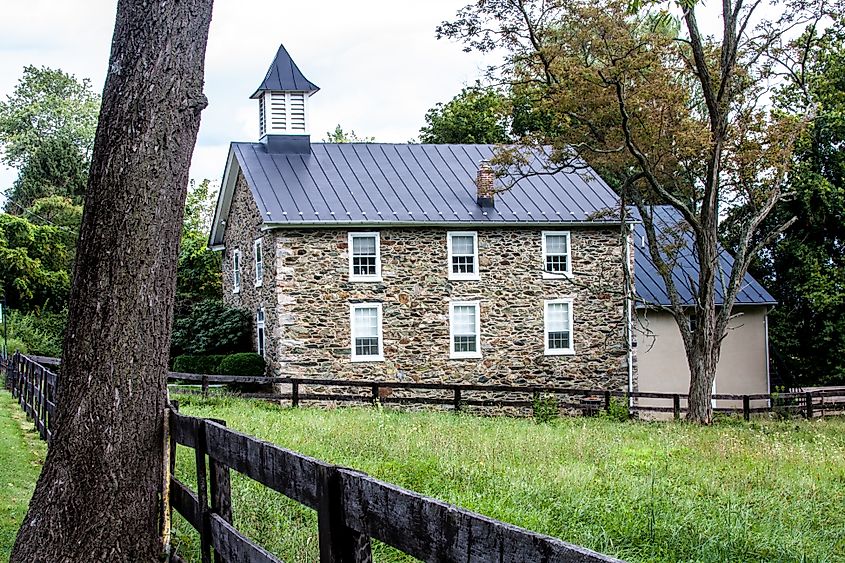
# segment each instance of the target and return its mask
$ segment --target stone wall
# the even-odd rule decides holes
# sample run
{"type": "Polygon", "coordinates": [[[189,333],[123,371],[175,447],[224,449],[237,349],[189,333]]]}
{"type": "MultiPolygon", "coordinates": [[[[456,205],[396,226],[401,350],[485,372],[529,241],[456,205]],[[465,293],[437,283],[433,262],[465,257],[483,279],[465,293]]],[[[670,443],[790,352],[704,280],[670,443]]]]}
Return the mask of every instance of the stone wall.
{"type": "Polygon", "coordinates": [[[366,380],[405,380],[454,383],[552,384],[576,387],[625,388],[628,380],[624,342],[621,255],[618,226],[570,228],[573,279],[542,279],[541,228],[506,227],[478,228],[480,281],[448,281],[446,228],[382,229],[359,229],[380,231],[382,282],[348,282],[348,231],[344,229],[283,229],[261,233],[259,212],[242,177],[238,180],[224,238],[224,292],[227,303],[253,310],[260,304],[265,306],[270,373],[292,376],[366,380]],[[384,362],[350,362],[350,306],[352,302],[381,302],[383,311],[384,362]],[[480,300],[481,309],[481,359],[449,359],[449,300],[480,300]],[[544,299],[573,297],[574,356],[544,356],[544,299]],[[264,237],[265,275],[263,287],[255,289],[252,241],[260,235],[264,237]],[[232,294],[231,253],[236,247],[242,251],[242,286],[240,294],[232,294]]]}

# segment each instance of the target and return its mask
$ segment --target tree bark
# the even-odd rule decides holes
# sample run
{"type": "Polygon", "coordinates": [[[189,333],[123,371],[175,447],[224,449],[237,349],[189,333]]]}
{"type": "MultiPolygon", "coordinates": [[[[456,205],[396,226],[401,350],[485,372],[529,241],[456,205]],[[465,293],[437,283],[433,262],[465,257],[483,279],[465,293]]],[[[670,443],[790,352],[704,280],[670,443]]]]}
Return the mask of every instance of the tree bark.
{"type": "Polygon", "coordinates": [[[12,554],[12,562],[160,561],[162,549],[158,532],[162,478],[162,426],[167,397],[166,378],[178,248],[190,161],[206,99],[202,92],[205,52],[213,0],[176,0],[164,1],[120,0],[92,161],[74,275],[58,393],[55,433],[46,460],[12,554]]]}

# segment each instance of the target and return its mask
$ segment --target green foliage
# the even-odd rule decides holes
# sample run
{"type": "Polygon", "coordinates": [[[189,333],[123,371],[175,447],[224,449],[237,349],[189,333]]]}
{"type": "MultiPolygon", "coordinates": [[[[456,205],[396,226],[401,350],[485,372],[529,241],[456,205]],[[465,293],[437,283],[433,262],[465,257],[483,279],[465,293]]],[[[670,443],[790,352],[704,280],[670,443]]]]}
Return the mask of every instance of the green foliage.
{"type": "Polygon", "coordinates": [[[9,166],[19,168],[19,178],[8,194],[9,201],[23,207],[29,206],[35,199],[51,195],[80,196],[85,188],[88,164],[93,146],[101,98],[93,92],[89,79],[78,81],[75,77],[59,70],[26,66],[14,92],[4,101],[0,101],[0,145],[3,149],[2,161],[9,166]]]}
{"type": "Polygon", "coordinates": [[[14,352],[19,352],[23,354],[30,354],[29,349],[27,345],[22,341],[16,337],[11,337],[7,339],[6,347],[7,353],[10,355],[16,353],[14,352]]]}
{"type": "Polygon", "coordinates": [[[559,418],[559,406],[557,397],[552,394],[542,394],[536,393],[532,399],[532,409],[534,420],[538,423],[549,423],[559,418]]]}
{"type": "Polygon", "coordinates": [[[177,319],[188,316],[192,307],[202,300],[222,300],[222,285],[220,253],[211,251],[208,247],[209,230],[216,200],[217,192],[211,189],[210,183],[207,179],[191,188],[187,196],[179,257],[177,267],[176,312],[177,319]]]}
{"type": "Polygon", "coordinates": [[[607,418],[607,419],[619,422],[624,422],[630,420],[630,414],[628,401],[626,398],[612,397],[610,402],[609,409],[601,412],[600,416],[607,418]]]}
{"type": "Polygon", "coordinates": [[[180,355],[175,358],[173,362],[173,371],[184,373],[203,374],[213,375],[214,374],[221,374],[220,367],[222,360],[228,356],[221,354],[217,355],[206,355],[202,356],[184,355],[180,355]]]}
{"type": "Polygon", "coordinates": [[[194,305],[185,317],[175,319],[171,348],[172,356],[183,354],[199,355],[224,354],[248,351],[252,348],[252,329],[250,312],[230,307],[216,300],[205,300],[194,305]]]}
{"type": "MultiPolygon", "coordinates": [[[[6,295],[9,307],[29,310],[45,308],[57,310],[65,306],[70,286],[70,274],[77,232],[74,228],[61,225],[35,223],[24,217],[0,213],[0,279],[4,280],[6,295]]],[[[41,221],[38,217],[32,216],[33,220],[41,221]]]]}
{"type": "Polygon", "coordinates": [[[244,352],[225,356],[220,363],[219,369],[221,373],[226,375],[249,376],[258,377],[264,375],[266,363],[262,356],[253,352],[244,352]]]}
{"type": "Polygon", "coordinates": [[[375,137],[359,137],[354,130],[344,131],[339,123],[334,130],[327,132],[323,142],[332,143],[375,143],[375,137]]]}
{"type": "MultiPolygon", "coordinates": [[[[782,422],[758,420],[753,424],[701,426],[679,423],[618,422],[600,417],[561,418],[551,426],[524,419],[480,417],[430,412],[399,412],[390,408],[292,409],[269,403],[226,398],[203,400],[196,397],[180,396],[181,411],[189,415],[225,419],[229,427],[331,463],[354,468],[372,476],[483,514],[633,562],[838,561],[845,555],[841,530],[845,528],[845,513],[842,509],[842,460],[845,455],[845,419],[782,422]]],[[[232,487],[239,530],[287,562],[318,561],[316,513],[233,472],[232,487]]],[[[180,447],[177,453],[176,477],[195,487],[194,452],[180,447]]],[[[184,520],[175,520],[178,553],[195,562],[195,533],[188,533],[184,520]]],[[[389,562],[408,561],[394,550],[376,544],[375,560],[389,562]]]]}
{"type": "Polygon", "coordinates": [[[54,357],[61,357],[64,331],[67,318],[67,311],[55,312],[25,312],[10,310],[7,319],[7,329],[10,340],[9,349],[14,352],[12,341],[24,353],[54,357]]]}
{"type": "Polygon", "coordinates": [[[474,143],[489,144],[506,143],[511,140],[508,134],[508,105],[504,96],[495,89],[478,87],[464,89],[448,103],[439,103],[425,114],[426,125],[420,129],[420,139],[422,143],[442,144],[451,143],[474,143]]]}
{"type": "MultiPolygon", "coordinates": [[[[815,117],[797,144],[788,189],[795,194],[779,206],[766,222],[768,231],[794,217],[798,218],[784,235],[775,239],[758,253],[750,269],[751,273],[767,287],[780,304],[769,313],[769,329],[776,365],[784,380],[806,385],[819,384],[845,384],[845,277],[845,150],[845,81],[845,23],[841,22],[826,32],[809,55],[802,80],[791,83],[781,90],[776,103],[782,112],[799,112],[808,101],[817,106],[815,117]]],[[[743,223],[749,215],[748,207],[734,208],[721,228],[723,240],[730,249],[737,246],[743,223]]]]}

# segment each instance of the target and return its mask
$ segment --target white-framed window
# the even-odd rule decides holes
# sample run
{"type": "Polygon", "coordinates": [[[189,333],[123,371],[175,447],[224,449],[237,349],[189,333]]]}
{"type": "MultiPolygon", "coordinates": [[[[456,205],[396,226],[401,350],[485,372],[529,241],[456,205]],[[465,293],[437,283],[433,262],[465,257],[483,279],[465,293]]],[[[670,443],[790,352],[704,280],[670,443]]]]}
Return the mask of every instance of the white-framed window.
{"type": "Polygon", "coordinates": [[[381,281],[380,234],[376,232],[350,232],[348,236],[349,262],[349,281],[381,281]]]}
{"type": "Polygon", "coordinates": [[[447,232],[448,275],[448,279],[455,280],[479,280],[477,232],[447,232]]]}
{"type": "Polygon", "coordinates": [[[566,231],[544,231],[542,234],[542,247],[543,277],[549,279],[568,277],[572,277],[571,262],[571,254],[570,233],[566,231]]]}
{"type": "Polygon", "coordinates": [[[383,361],[382,307],[382,303],[355,303],[350,305],[351,358],[352,362],[371,361],[383,361]]]}
{"type": "Polygon", "coordinates": [[[479,301],[452,301],[449,306],[450,330],[450,358],[481,358],[480,335],[480,306],[479,301]]]}
{"type": "Polygon", "coordinates": [[[233,286],[232,293],[239,293],[241,288],[241,255],[240,250],[235,249],[233,252],[232,258],[233,286]]]}
{"type": "Polygon", "coordinates": [[[263,307],[259,307],[256,312],[256,345],[257,353],[263,357],[265,356],[266,344],[265,317],[265,312],[263,307]]]}
{"type": "Polygon", "coordinates": [[[262,239],[255,239],[254,244],[255,277],[255,287],[260,287],[263,283],[264,268],[263,259],[262,239]]]}
{"type": "Polygon", "coordinates": [[[570,355],[575,354],[573,338],[573,298],[564,298],[544,301],[544,327],[545,355],[570,355]]]}

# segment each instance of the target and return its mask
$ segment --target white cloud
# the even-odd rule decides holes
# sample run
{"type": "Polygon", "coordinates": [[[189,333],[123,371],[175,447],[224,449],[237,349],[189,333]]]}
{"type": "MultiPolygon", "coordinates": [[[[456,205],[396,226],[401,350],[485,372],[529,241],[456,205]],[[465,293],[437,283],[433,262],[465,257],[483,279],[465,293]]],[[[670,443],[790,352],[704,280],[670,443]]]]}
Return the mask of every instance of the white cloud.
{"type": "MultiPolygon", "coordinates": [[[[435,38],[435,25],[451,17],[470,0],[373,0],[358,2],[335,0],[299,3],[272,1],[216,0],[208,45],[206,69],[206,91],[210,104],[204,113],[191,171],[192,178],[220,178],[229,141],[257,139],[257,102],[249,98],[266,73],[279,44],[283,43],[304,74],[322,89],[310,99],[311,138],[320,140],[338,124],[384,142],[404,142],[417,136],[426,110],[437,102],[449,100],[463,85],[474,82],[487,62],[477,54],[464,54],[460,45],[435,38]]],[[[50,66],[92,80],[95,90],[101,90],[105,76],[116,5],[114,0],[86,0],[82,10],[79,3],[50,0],[32,0],[7,4],[0,22],[0,97],[12,92],[25,64],[50,66]]],[[[0,190],[14,181],[14,171],[0,169],[0,190]]]]}

